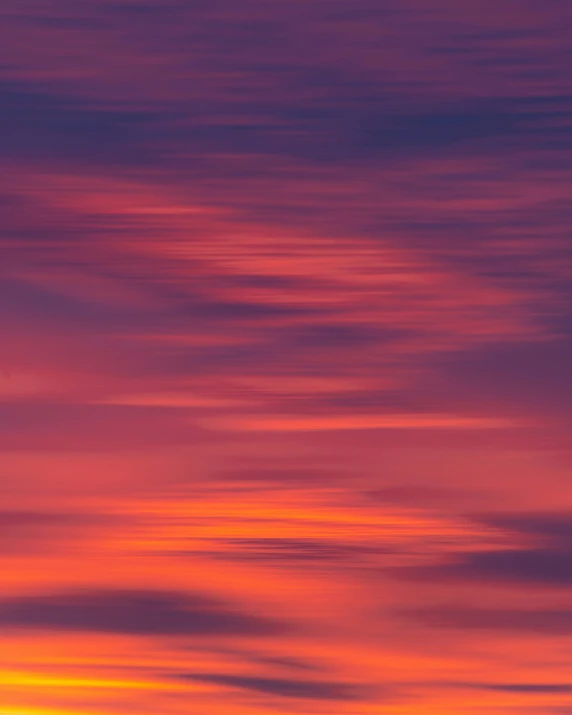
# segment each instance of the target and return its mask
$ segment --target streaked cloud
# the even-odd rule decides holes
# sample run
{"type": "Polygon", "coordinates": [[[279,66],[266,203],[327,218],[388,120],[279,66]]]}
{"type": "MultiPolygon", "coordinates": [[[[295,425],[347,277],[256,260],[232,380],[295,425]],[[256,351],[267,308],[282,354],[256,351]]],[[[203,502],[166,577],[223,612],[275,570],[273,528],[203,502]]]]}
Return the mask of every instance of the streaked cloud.
{"type": "Polygon", "coordinates": [[[490,713],[567,713],[571,706],[569,671],[572,494],[570,488],[571,181],[572,77],[569,0],[432,0],[278,0],[273,1],[95,0],[91,2],[4,0],[0,9],[0,192],[2,277],[0,281],[0,538],[3,714],[27,715],[188,715],[189,705],[198,713],[379,715],[490,713]]]}
{"type": "Polygon", "coordinates": [[[4,628],[19,628],[54,629],[119,633],[138,635],[173,635],[242,634],[263,635],[275,632],[278,626],[262,619],[226,609],[204,597],[157,591],[126,592],[110,591],[90,591],[3,599],[1,620],[4,628]]]}

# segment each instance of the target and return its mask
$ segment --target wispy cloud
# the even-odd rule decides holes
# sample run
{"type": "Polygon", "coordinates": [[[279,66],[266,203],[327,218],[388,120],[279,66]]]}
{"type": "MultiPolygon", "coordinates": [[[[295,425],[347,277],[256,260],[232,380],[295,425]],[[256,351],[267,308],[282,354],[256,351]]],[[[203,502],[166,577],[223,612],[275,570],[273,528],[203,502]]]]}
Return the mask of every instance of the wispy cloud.
{"type": "Polygon", "coordinates": [[[332,711],[340,715],[489,712],[566,712],[572,701],[569,682],[570,475],[571,181],[572,77],[569,0],[432,0],[277,0],[273,1],[95,0],[91,2],[4,0],[0,9],[0,212],[0,334],[1,610],[7,664],[2,711],[24,715],[187,715],[188,711],[237,715],[332,711]]]}

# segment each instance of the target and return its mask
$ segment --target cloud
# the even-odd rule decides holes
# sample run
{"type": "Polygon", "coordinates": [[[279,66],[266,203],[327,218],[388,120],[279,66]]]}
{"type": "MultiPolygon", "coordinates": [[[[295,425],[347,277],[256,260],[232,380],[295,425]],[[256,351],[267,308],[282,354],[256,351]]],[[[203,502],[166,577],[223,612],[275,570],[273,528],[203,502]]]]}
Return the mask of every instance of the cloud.
{"type": "Polygon", "coordinates": [[[536,584],[547,586],[572,586],[572,550],[554,549],[540,547],[535,549],[515,549],[475,552],[467,554],[459,562],[435,567],[432,571],[435,577],[475,580],[489,580],[495,582],[536,584]]]}
{"type": "Polygon", "coordinates": [[[365,546],[340,543],[334,541],[287,538],[254,538],[252,539],[232,539],[227,542],[233,551],[222,551],[222,558],[239,559],[276,563],[324,563],[347,560],[358,559],[361,554],[376,553],[375,546],[368,550],[365,546]]]}
{"type": "Polygon", "coordinates": [[[68,274],[64,271],[52,270],[49,276],[44,276],[45,286],[33,277],[4,278],[0,287],[0,298],[2,307],[0,318],[5,320],[17,313],[19,321],[33,323],[42,321],[45,331],[47,327],[54,329],[71,328],[77,331],[108,331],[130,324],[133,328],[148,321],[148,316],[143,317],[142,312],[150,310],[150,304],[136,305],[133,299],[131,305],[127,304],[128,296],[122,295],[120,285],[114,286],[112,281],[107,281],[85,274],[78,273],[75,277],[76,286],[72,282],[73,274],[68,274]]]}
{"type": "Polygon", "coordinates": [[[549,608],[551,609],[523,609],[518,607],[510,608],[485,608],[469,606],[458,606],[453,603],[429,608],[412,609],[400,611],[400,616],[420,622],[424,625],[440,629],[447,628],[462,630],[468,630],[502,632],[507,631],[537,634],[556,635],[560,634],[567,635],[572,634],[572,609],[549,608]]]}
{"type": "Polygon", "coordinates": [[[272,485],[297,487],[302,486],[325,486],[348,478],[348,473],[335,469],[320,469],[307,466],[290,468],[284,467],[234,469],[220,472],[216,475],[217,481],[234,483],[238,482],[251,483],[260,486],[272,485]]]}
{"type": "Polygon", "coordinates": [[[433,414],[422,413],[420,414],[386,414],[376,415],[351,414],[335,416],[276,415],[248,416],[233,418],[216,418],[205,420],[204,425],[217,428],[242,431],[278,432],[303,431],[368,430],[373,429],[419,429],[474,430],[503,429],[516,426],[517,424],[507,419],[492,417],[469,417],[461,415],[433,414]]]}
{"type": "Polygon", "coordinates": [[[435,578],[444,580],[471,581],[483,581],[500,584],[525,584],[549,587],[567,587],[572,585],[572,533],[571,518],[569,512],[540,512],[504,513],[500,512],[472,517],[475,525],[482,529],[492,529],[499,537],[503,536],[514,543],[481,550],[468,550],[461,554],[444,551],[441,555],[443,561],[434,565],[402,569],[402,574],[407,578],[435,578]]]}
{"type": "Polygon", "coordinates": [[[322,671],[323,669],[319,664],[309,662],[300,658],[284,656],[250,655],[248,658],[253,662],[267,666],[294,671],[310,672],[322,671]]]}
{"type": "MultiPolygon", "coordinates": [[[[368,675],[387,662],[417,698],[411,708],[456,711],[495,708],[497,701],[568,696],[554,670],[522,676],[523,655],[512,648],[515,636],[572,636],[567,597],[572,581],[572,539],[567,514],[475,514],[478,509],[565,504],[572,394],[570,190],[572,108],[569,0],[272,0],[96,0],[92,2],[3,0],[0,9],[0,131],[3,286],[0,290],[0,332],[3,338],[0,377],[0,466],[9,495],[60,505],[76,491],[129,517],[125,537],[97,525],[81,545],[71,541],[66,516],[0,512],[0,534],[13,543],[64,534],[56,566],[33,574],[44,594],[0,598],[0,631],[25,640],[25,662],[47,663],[53,641],[62,639],[62,659],[103,672],[88,634],[200,637],[212,650],[189,653],[176,689],[200,691],[196,710],[218,712],[221,689],[229,700],[288,697],[292,709],[351,710],[370,693],[352,681],[350,659],[368,675]],[[163,590],[71,589],[79,548],[124,564],[134,555],[137,574],[179,580],[176,570],[199,558],[213,587],[259,599],[314,623],[325,638],[291,642],[294,625],[197,594],[163,590]],[[455,701],[425,703],[416,691],[417,674],[452,664],[419,657],[419,632],[451,628],[467,648],[484,630],[491,653],[504,653],[508,676],[485,674],[455,701]],[[406,585],[414,637],[380,642],[355,600],[382,571],[384,601],[395,602],[405,584],[391,584],[395,574],[419,579],[406,585]],[[223,648],[233,637],[254,635],[267,650],[266,662],[226,652],[238,670],[225,667],[223,648]],[[339,675],[288,668],[281,652],[337,663],[339,675]],[[441,602],[459,592],[476,605],[441,602]],[[506,603],[518,588],[527,609],[506,603]],[[549,451],[559,434],[565,449],[549,451]]],[[[99,709],[162,712],[173,706],[170,694],[139,690],[117,702],[103,689],[99,709]]],[[[34,706],[99,710],[93,693],[46,693],[30,695],[34,706]]],[[[10,555],[9,580],[27,579],[33,565],[10,555]]],[[[112,662],[136,666],[137,653],[114,653],[112,662]]],[[[557,648],[544,659],[557,669],[567,655],[557,648]]],[[[454,668],[472,667],[460,654],[454,668]]]]}
{"type": "Polygon", "coordinates": [[[363,699],[365,695],[364,690],[357,686],[338,682],[299,680],[280,678],[273,678],[217,674],[210,674],[187,674],[180,676],[189,679],[236,688],[251,690],[259,693],[290,698],[342,701],[351,701],[363,699]]]}
{"type": "Polygon", "coordinates": [[[497,528],[525,536],[540,538],[543,543],[548,543],[554,546],[559,546],[564,549],[568,548],[572,549],[572,513],[554,510],[554,512],[526,512],[488,515],[483,516],[483,522],[497,528]]]}
{"type": "Polygon", "coordinates": [[[55,94],[38,87],[37,82],[0,81],[0,100],[3,110],[0,120],[0,153],[5,157],[37,160],[41,158],[71,159],[77,162],[88,160],[99,164],[118,163],[141,164],[144,157],[149,161],[149,153],[144,147],[143,137],[146,125],[150,124],[153,114],[144,112],[107,110],[101,107],[90,107],[80,100],[55,94]]]}
{"type": "MultiPolygon", "coordinates": [[[[453,352],[448,356],[442,356],[436,367],[436,377],[443,389],[455,393],[460,404],[466,404],[476,400],[494,401],[500,405],[510,406],[519,410],[534,410],[544,414],[560,415],[568,414],[572,396],[572,383],[569,366],[572,356],[572,342],[566,334],[569,330],[563,325],[557,325],[569,314],[567,308],[553,317],[553,331],[561,335],[556,340],[480,346],[462,354],[453,352]]],[[[564,297],[565,302],[569,304],[569,297],[564,297]]]]}
{"type": "Polygon", "coordinates": [[[568,587],[572,585],[572,549],[554,548],[540,546],[536,548],[513,548],[465,552],[461,557],[449,555],[447,562],[428,566],[398,568],[394,573],[398,576],[408,579],[428,579],[446,581],[488,582],[495,584],[523,584],[550,587],[568,587]]]}
{"type": "Polygon", "coordinates": [[[5,598],[0,601],[0,625],[7,629],[36,629],[86,631],[144,636],[209,635],[239,635],[262,636],[280,632],[282,626],[277,622],[237,611],[203,597],[174,592],[150,591],[97,590],[5,598]]]}

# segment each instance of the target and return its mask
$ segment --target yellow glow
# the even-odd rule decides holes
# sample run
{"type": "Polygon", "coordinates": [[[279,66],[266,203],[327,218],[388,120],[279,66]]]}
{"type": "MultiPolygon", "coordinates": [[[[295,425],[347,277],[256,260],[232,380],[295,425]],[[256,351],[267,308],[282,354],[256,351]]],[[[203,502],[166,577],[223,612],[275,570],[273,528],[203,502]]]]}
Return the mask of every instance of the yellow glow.
{"type": "Polygon", "coordinates": [[[110,679],[63,677],[33,673],[13,672],[4,672],[0,677],[0,685],[6,686],[21,687],[87,688],[94,689],[148,690],[153,691],[177,691],[204,690],[204,686],[196,686],[192,684],[184,684],[173,682],[134,681],[110,679]]]}

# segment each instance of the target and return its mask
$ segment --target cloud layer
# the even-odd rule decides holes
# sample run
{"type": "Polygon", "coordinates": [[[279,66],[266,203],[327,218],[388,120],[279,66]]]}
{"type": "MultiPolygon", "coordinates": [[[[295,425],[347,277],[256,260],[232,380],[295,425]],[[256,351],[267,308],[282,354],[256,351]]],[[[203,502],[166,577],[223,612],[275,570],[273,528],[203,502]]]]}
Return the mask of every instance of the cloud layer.
{"type": "Polygon", "coordinates": [[[2,704],[10,715],[152,715],[293,713],[391,714],[566,713],[572,706],[569,678],[572,568],[571,405],[571,243],[572,65],[569,0],[351,0],[242,0],[95,0],[91,2],[4,0],[0,9],[0,254],[0,491],[0,565],[3,573],[0,623],[6,642],[2,704]]]}

